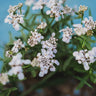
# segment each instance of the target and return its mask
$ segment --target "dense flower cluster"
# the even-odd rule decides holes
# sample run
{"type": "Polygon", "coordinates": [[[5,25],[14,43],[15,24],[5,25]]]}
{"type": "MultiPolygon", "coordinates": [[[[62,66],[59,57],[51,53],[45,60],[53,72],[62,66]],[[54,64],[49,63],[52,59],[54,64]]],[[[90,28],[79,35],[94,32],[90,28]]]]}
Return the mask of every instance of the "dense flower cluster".
{"type": "Polygon", "coordinates": [[[69,43],[71,38],[72,38],[72,28],[66,27],[68,28],[62,29],[58,32],[63,32],[63,39],[62,37],[63,42],[68,43],[69,43]]]}
{"type": "Polygon", "coordinates": [[[39,76],[42,77],[46,74],[47,74],[49,69],[51,70],[49,71],[55,71],[56,70],[54,64],[59,65],[59,64],[58,60],[55,60],[54,58],[57,51],[56,49],[57,45],[56,41],[58,40],[54,37],[55,35],[55,33],[52,33],[52,36],[48,39],[50,40],[43,41],[41,42],[42,46],[41,53],[39,53],[37,54],[37,58],[34,58],[31,64],[32,66],[36,66],[40,67],[40,71],[39,76]]]}
{"type": "Polygon", "coordinates": [[[5,85],[7,85],[5,84],[9,82],[8,75],[7,73],[3,73],[1,74],[0,75],[0,83],[3,83],[1,84],[5,85]]]}
{"type": "Polygon", "coordinates": [[[89,70],[91,68],[89,66],[90,64],[95,62],[96,61],[95,56],[96,58],[96,47],[93,47],[92,50],[88,51],[87,49],[73,52],[73,55],[78,62],[79,64],[83,64],[85,70],[89,70]]]}
{"type": "Polygon", "coordinates": [[[90,16],[88,20],[88,18],[85,18],[82,22],[88,30],[96,29],[95,28],[96,26],[96,22],[94,20],[93,22],[93,17],[90,16]]]}
{"type": "Polygon", "coordinates": [[[20,53],[18,53],[15,57],[14,55],[12,59],[9,63],[9,64],[11,67],[11,68],[8,73],[8,75],[12,76],[13,75],[17,75],[19,80],[25,79],[24,78],[24,76],[22,67],[24,64],[28,65],[26,64],[31,64],[31,61],[29,60],[24,60],[20,58],[22,58],[22,54],[20,53]]]}
{"type": "Polygon", "coordinates": [[[5,23],[7,23],[12,24],[14,29],[17,31],[18,31],[20,26],[19,25],[20,22],[21,24],[24,23],[23,16],[24,15],[20,14],[20,8],[22,7],[22,3],[17,4],[19,5],[14,6],[10,6],[9,11],[8,9],[9,14],[5,19],[5,23]]]}
{"type": "Polygon", "coordinates": [[[28,40],[28,44],[32,47],[36,45],[40,42],[42,42],[40,41],[44,38],[39,32],[38,34],[37,30],[36,28],[34,32],[31,31],[32,36],[30,36],[30,38],[28,40]]]}

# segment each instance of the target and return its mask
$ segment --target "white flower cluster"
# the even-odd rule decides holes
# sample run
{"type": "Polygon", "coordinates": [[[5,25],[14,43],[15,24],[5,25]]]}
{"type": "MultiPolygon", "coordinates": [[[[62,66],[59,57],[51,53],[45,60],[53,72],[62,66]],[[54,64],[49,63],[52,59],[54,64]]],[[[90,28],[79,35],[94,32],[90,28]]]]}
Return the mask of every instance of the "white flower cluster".
{"type": "Polygon", "coordinates": [[[74,30],[75,32],[78,36],[85,35],[88,30],[86,30],[88,29],[84,27],[80,24],[74,24],[73,27],[75,27],[74,30]]]}
{"type": "Polygon", "coordinates": [[[49,10],[47,10],[46,14],[49,15],[51,16],[49,17],[55,17],[55,20],[58,21],[60,16],[63,18],[64,18],[64,14],[68,14],[71,13],[72,9],[66,5],[64,8],[62,4],[63,2],[58,1],[60,0],[50,0],[47,4],[46,6],[51,9],[49,10]]]}
{"type": "Polygon", "coordinates": [[[32,66],[36,66],[40,67],[40,71],[39,76],[42,77],[49,72],[48,71],[48,70],[53,71],[57,70],[56,69],[54,65],[54,64],[59,65],[59,64],[58,60],[56,60],[54,59],[55,55],[57,52],[56,48],[57,46],[57,42],[56,44],[57,39],[55,37],[54,39],[55,33],[53,33],[51,37],[48,39],[50,40],[42,41],[41,45],[42,43],[42,46],[41,53],[39,53],[37,54],[37,58],[34,58],[31,64],[32,66]]]}
{"type": "Polygon", "coordinates": [[[36,28],[41,29],[45,29],[47,25],[47,23],[45,22],[41,22],[41,24],[36,28]]]}
{"type": "Polygon", "coordinates": [[[15,12],[24,5],[22,3],[18,3],[20,4],[13,6],[9,6],[8,13],[9,11],[9,15],[10,13],[14,14],[14,12],[15,12]]]}
{"type": "Polygon", "coordinates": [[[0,84],[7,85],[5,84],[9,82],[8,75],[7,73],[4,73],[0,74],[0,83],[2,83],[0,84]]]}
{"type": "Polygon", "coordinates": [[[94,20],[93,22],[93,17],[89,16],[89,20],[88,18],[85,18],[82,22],[88,30],[90,30],[95,29],[96,25],[96,22],[94,20]]]}
{"type": "Polygon", "coordinates": [[[9,64],[11,67],[12,68],[8,71],[8,75],[11,76],[13,75],[17,75],[19,80],[23,80],[24,78],[24,76],[22,67],[24,64],[28,65],[26,64],[31,64],[31,61],[29,59],[25,60],[21,59],[22,58],[22,54],[20,53],[18,53],[15,57],[14,55],[12,59],[9,63],[9,64]]]}
{"type": "Polygon", "coordinates": [[[28,40],[28,44],[32,47],[36,45],[40,42],[41,42],[42,38],[43,40],[44,38],[41,34],[37,32],[37,30],[36,28],[34,32],[31,31],[32,35],[32,37],[31,35],[29,39],[28,40]]]}
{"type": "Polygon", "coordinates": [[[10,50],[6,51],[6,55],[5,53],[6,57],[12,57],[13,55],[13,53],[18,53],[20,49],[24,48],[25,46],[20,39],[19,39],[15,41],[14,44],[14,45],[10,51],[8,51],[10,50]]]}
{"type": "Polygon", "coordinates": [[[58,32],[63,32],[63,39],[62,37],[63,42],[68,43],[69,43],[71,38],[72,38],[72,28],[66,27],[68,28],[62,29],[58,32]]]}
{"type": "Polygon", "coordinates": [[[5,19],[5,23],[7,23],[12,24],[14,29],[17,31],[18,31],[20,26],[19,25],[20,22],[21,24],[24,23],[23,16],[24,15],[20,14],[20,8],[22,7],[22,3],[17,4],[19,5],[14,6],[10,6],[9,11],[8,9],[9,14],[5,19]]]}
{"type": "Polygon", "coordinates": [[[79,64],[83,64],[85,70],[89,70],[91,68],[89,66],[90,64],[95,62],[96,60],[95,56],[96,58],[96,47],[93,47],[92,50],[88,51],[87,49],[73,52],[73,55],[78,62],[79,64]]]}
{"type": "Polygon", "coordinates": [[[88,32],[90,32],[91,31],[91,34],[90,35],[94,32],[92,30],[96,28],[96,21],[93,21],[93,17],[90,16],[89,19],[88,18],[86,18],[82,22],[84,24],[84,27],[82,26],[82,24],[73,24],[73,27],[75,27],[74,30],[76,34],[77,34],[78,36],[85,35],[87,33],[88,34],[88,32]],[[89,31],[89,30],[91,30],[89,31]]]}

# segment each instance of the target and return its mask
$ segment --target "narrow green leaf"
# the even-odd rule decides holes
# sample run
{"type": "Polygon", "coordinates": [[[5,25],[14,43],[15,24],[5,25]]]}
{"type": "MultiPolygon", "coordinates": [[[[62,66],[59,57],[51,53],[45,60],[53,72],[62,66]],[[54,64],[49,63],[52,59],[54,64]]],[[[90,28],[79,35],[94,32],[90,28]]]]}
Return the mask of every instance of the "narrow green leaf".
{"type": "Polygon", "coordinates": [[[13,37],[11,32],[9,32],[9,43],[13,44],[12,43],[14,42],[13,37]]]}
{"type": "Polygon", "coordinates": [[[90,7],[89,10],[89,16],[92,16],[90,7]]]}
{"type": "Polygon", "coordinates": [[[72,55],[71,57],[69,57],[64,63],[63,68],[64,72],[70,63],[73,57],[72,55]]]}

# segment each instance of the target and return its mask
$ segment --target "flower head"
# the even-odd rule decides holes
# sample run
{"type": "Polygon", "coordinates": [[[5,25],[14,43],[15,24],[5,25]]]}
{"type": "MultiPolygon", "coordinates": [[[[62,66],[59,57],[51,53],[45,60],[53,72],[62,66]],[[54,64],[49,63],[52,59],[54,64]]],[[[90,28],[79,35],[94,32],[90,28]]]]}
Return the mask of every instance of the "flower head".
{"type": "Polygon", "coordinates": [[[38,33],[36,29],[33,33],[31,30],[32,37],[31,35],[30,38],[28,40],[28,44],[32,47],[36,45],[40,42],[41,42],[41,41],[44,37],[39,33],[38,33]]]}
{"type": "Polygon", "coordinates": [[[83,12],[87,10],[88,8],[89,7],[82,5],[84,6],[80,5],[79,10],[79,12],[83,12]]]}
{"type": "Polygon", "coordinates": [[[88,30],[90,30],[95,29],[96,25],[96,22],[93,21],[93,17],[90,16],[88,20],[88,18],[85,18],[82,22],[88,30]]]}

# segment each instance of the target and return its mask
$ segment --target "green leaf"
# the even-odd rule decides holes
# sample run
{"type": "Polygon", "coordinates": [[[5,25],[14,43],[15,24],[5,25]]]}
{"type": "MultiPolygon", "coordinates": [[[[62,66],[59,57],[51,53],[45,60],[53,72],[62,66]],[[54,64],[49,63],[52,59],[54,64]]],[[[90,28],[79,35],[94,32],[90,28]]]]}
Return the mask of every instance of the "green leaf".
{"type": "Polygon", "coordinates": [[[17,89],[18,88],[14,87],[12,88],[11,88],[4,90],[1,92],[0,91],[0,96],[10,96],[11,92],[17,90],[17,89]]]}
{"type": "Polygon", "coordinates": [[[0,61],[3,61],[3,58],[0,57],[0,61]]]}
{"type": "Polygon", "coordinates": [[[83,66],[78,64],[78,65],[74,67],[74,71],[81,73],[83,73],[88,72],[84,70],[83,66]]]}
{"type": "Polygon", "coordinates": [[[92,16],[90,7],[89,10],[89,16],[92,16]]]}
{"type": "Polygon", "coordinates": [[[33,77],[35,78],[36,76],[36,71],[34,70],[31,71],[33,77]]]}
{"type": "Polygon", "coordinates": [[[23,31],[23,30],[24,29],[20,30],[22,37],[24,41],[27,41],[26,35],[23,31]]]}
{"type": "Polygon", "coordinates": [[[64,72],[70,63],[73,57],[72,55],[71,57],[69,57],[64,63],[63,68],[64,72]]]}
{"type": "Polygon", "coordinates": [[[31,7],[27,6],[27,9],[25,13],[24,18],[27,17],[28,14],[30,10],[30,8],[31,7]]]}
{"type": "Polygon", "coordinates": [[[12,33],[10,31],[9,33],[9,43],[12,44],[13,44],[14,40],[13,39],[12,33]]]}
{"type": "Polygon", "coordinates": [[[88,75],[83,78],[81,77],[76,76],[78,77],[74,77],[79,80],[80,80],[80,82],[77,87],[77,89],[78,89],[82,88],[85,84],[91,88],[93,88],[87,81],[89,77],[88,75]]]}

